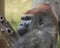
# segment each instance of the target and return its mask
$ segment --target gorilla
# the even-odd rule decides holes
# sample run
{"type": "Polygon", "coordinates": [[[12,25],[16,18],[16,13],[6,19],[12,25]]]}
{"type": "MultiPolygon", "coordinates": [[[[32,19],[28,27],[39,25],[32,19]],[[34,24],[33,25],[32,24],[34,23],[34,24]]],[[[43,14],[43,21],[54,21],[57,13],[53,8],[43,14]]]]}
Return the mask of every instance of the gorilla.
{"type": "Polygon", "coordinates": [[[18,27],[17,31],[20,36],[22,36],[28,32],[28,27],[31,22],[32,15],[31,17],[30,13],[29,15],[24,15],[21,17],[21,21],[18,27]]]}
{"type": "MultiPolygon", "coordinates": [[[[40,4],[31,9],[26,12],[25,15],[29,15],[28,14],[32,15],[32,18],[30,23],[28,27],[28,33],[24,34],[15,44],[13,47],[14,48],[56,48],[57,34],[58,30],[56,29],[58,28],[57,25],[57,20],[56,16],[53,12],[50,5],[48,4],[40,4]]],[[[22,26],[22,28],[23,28],[23,27],[22,26]]]]}

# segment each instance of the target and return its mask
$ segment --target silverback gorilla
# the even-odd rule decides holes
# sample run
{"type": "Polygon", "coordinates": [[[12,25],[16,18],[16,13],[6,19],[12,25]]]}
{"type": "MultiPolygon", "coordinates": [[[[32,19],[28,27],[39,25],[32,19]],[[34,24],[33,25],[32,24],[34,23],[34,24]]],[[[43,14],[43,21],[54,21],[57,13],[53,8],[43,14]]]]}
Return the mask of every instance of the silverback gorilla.
{"type": "Polygon", "coordinates": [[[12,47],[15,48],[56,48],[56,43],[57,39],[56,41],[57,35],[57,31],[58,33],[57,28],[57,20],[55,15],[52,10],[50,5],[46,4],[41,4],[37,5],[33,8],[28,11],[23,15],[26,15],[31,14],[32,16],[31,22],[29,26],[28,27],[28,33],[24,34],[20,39],[20,40],[16,42],[16,44],[12,47]]]}

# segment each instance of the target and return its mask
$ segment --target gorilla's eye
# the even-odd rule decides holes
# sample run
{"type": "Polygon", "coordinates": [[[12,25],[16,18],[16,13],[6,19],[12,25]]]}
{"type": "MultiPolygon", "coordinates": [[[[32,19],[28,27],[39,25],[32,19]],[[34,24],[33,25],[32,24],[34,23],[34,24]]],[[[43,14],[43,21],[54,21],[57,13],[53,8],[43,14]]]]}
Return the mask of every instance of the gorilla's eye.
{"type": "Polygon", "coordinates": [[[39,25],[43,24],[43,22],[42,18],[39,18],[39,25]]]}
{"type": "Polygon", "coordinates": [[[39,15],[43,17],[44,16],[48,15],[48,13],[43,13],[43,12],[39,15]]]}
{"type": "Polygon", "coordinates": [[[31,16],[24,16],[26,17],[21,17],[22,20],[31,20],[31,16]]]}

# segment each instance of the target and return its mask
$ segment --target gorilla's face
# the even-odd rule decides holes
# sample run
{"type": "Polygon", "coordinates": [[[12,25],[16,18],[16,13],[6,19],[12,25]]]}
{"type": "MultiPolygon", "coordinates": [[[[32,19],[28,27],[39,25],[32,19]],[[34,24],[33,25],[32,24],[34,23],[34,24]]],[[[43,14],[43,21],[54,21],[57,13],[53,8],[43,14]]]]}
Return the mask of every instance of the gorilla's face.
{"type": "Polygon", "coordinates": [[[20,28],[24,29],[25,28],[26,30],[31,22],[31,16],[23,16],[25,17],[21,17],[21,19],[20,28]]]}
{"type": "Polygon", "coordinates": [[[18,27],[18,30],[17,30],[20,36],[21,34],[21,36],[28,32],[28,28],[31,22],[31,20],[32,16],[26,15],[21,17],[21,21],[18,27]]]}

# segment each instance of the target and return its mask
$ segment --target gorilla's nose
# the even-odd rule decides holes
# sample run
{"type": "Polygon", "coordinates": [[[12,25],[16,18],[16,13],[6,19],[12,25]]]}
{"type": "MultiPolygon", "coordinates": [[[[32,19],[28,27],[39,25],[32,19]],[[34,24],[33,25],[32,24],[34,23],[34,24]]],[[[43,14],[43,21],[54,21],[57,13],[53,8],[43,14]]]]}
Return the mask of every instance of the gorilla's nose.
{"type": "Polygon", "coordinates": [[[20,25],[17,31],[21,37],[23,35],[26,33],[27,33],[28,30],[27,29],[26,25],[20,24],[20,25]]]}

